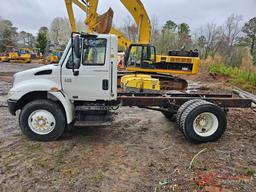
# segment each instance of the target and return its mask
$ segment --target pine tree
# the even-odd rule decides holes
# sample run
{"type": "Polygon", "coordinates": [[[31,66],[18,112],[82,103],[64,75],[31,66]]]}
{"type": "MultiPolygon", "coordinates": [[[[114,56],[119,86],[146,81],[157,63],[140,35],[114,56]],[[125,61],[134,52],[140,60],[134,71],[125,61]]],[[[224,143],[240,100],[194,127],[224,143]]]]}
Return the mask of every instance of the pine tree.
{"type": "Polygon", "coordinates": [[[48,29],[44,27],[41,27],[38,34],[36,41],[36,47],[39,48],[41,53],[44,53],[46,49],[48,42],[48,29]]]}

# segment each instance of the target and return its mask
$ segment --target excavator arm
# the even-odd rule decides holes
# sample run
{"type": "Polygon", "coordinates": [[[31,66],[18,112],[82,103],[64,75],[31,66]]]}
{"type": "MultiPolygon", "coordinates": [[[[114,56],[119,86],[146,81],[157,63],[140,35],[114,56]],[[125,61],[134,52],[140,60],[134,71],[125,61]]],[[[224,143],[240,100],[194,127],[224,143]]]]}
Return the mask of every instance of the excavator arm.
{"type": "MultiPolygon", "coordinates": [[[[88,32],[107,33],[115,34],[118,38],[118,44],[122,47],[127,48],[131,43],[121,32],[113,27],[112,26],[113,12],[111,8],[106,12],[102,15],[98,15],[97,12],[98,4],[98,0],[86,0],[82,3],[81,0],[65,0],[67,10],[71,26],[73,32],[78,30],[76,30],[74,14],[72,5],[75,4],[83,11],[87,14],[85,21],[85,23],[88,27],[88,32]]],[[[145,44],[150,43],[151,39],[151,25],[149,17],[143,5],[140,0],[120,0],[124,6],[130,13],[134,19],[135,22],[138,27],[138,43],[145,44]]]]}
{"type": "Polygon", "coordinates": [[[73,0],[65,0],[66,7],[69,18],[70,23],[72,32],[76,32],[77,30],[76,31],[76,26],[74,14],[73,9],[73,3],[72,5],[73,0]]]}
{"type": "Polygon", "coordinates": [[[113,13],[112,9],[109,9],[105,14],[101,15],[97,14],[98,0],[86,0],[85,3],[80,0],[65,0],[65,2],[68,14],[71,27],[71,28],[73,32],[77,31],[75,21],[73,7],[73,3],[79,7],[82,11],[86,13],[87,16],[85,20],[85,23],[88,27],[88,32],[106,33],[107,35],[108,33],[115,34],[118,38],[118,42],[119,46],[126,48],[131,44],[130,40],[125,37],[121,32],[113,27],[112,26],[113,13]]]}
{"type": "Polygon", "coordinates": [[[130,13],[133,17],[138,27],[139,36],[138,41],[139,44],[146,44],[150,43],[151,39],[151,23],[148,15],[143,5],[140,0],[121,0],[122,3],[125,7],[130,13]]]}

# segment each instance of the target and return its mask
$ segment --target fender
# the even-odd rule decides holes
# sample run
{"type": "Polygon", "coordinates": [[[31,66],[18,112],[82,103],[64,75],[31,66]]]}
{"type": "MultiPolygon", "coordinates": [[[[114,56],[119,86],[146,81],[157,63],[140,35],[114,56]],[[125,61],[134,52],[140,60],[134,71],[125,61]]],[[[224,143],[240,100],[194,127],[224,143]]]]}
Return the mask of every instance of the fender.
{"type": "Polygon", "coordinates": [[[44,91],[48,93],[48,97],[53,100],[57,100],[61,102],[65,111],[67,122],[69,125],[74,119],[74,105],[68,98],[66,94],[60,91],[61,90],[56,82],[53,81],[48,79],[38,79],[34,80],[26,80],[16,84],[9,92],[8,95],[8,100],[16,101],[20,100],[23,96],[30,93],[31,92],[40,91],[44,91]],[[54,88],[53,92],[51,90],[54,88]]]}
{"type": "Polygon", "coordinates": [[[60,101],[64,108],[66,116],[67,122],[67,124],[71,124],[73,122],[74,118],[74,104],[69,100],[67,95],[64,93],[60,91],[55,92],[51,91],[52,92],[48,92],[48,96],[49,98],[56,97],[54,98],[59,100],[57,101],[60,101]]]}
{"type": "Polygon", "coordinates": [[[37,78],[39,79],[31,79],[22,81],[16,84],[15,85],[10,91],[19,92],[25,92],[27,93],[33,91],[50,91],[52,87],[57,87],[55,88],[61,89],[61,88],[58,84],[58,83],[50,79],[43,78],[41,79],[37,78]]]}
{"type": "Polygon", "coordinates": [[[11,88],[8,94],[8,99],[14,100],[18,101],[19,100],[25,95],[31,92],[40,91],[42,91],[49,92],[53,86],[59,90],[61,89],[56,82],[46,79],[35,79],[37,80],[31,79],[33,80],[28,80],[22,81],[16,84],[15,85],[13,88],[11,88]]]}

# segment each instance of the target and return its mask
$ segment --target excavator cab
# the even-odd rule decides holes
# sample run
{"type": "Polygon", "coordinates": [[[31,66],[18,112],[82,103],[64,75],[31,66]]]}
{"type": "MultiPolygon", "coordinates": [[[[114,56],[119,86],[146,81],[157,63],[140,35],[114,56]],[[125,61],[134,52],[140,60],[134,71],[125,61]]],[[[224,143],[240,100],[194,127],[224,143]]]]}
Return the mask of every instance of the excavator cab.
{"type": "Polygon", "coordinates": [[[151,69],[155,68],[156,55],[156,51],[155,47],[149,44],[131,44],[127,50],[125,56],[125,64],[128,70],[132,68],[144,68],[151,69]]]}

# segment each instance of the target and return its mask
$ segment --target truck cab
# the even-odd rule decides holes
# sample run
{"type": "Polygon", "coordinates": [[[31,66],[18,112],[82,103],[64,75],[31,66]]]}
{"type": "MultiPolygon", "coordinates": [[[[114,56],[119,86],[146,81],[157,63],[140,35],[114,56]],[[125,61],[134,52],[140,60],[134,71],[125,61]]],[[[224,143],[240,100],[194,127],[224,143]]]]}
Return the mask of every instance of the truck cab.
{"type": "Polygon", "coordinates": [[[13,86],[9,92],[8,97],[8,105],[10,113],[15,115],[17,110],[21,110],[19,118],[19,122],[21,129],[25,135],[33,139],[40,140],[54,140],[61,136],[66,127],[73,124],[77,120],[91,122],[97,117],[97,122],[102,121],[106,121],[110,119],[109,112],[108,103],[117,99],[117,37],[113,35],[93,35],[78,33],[72,33],[71,39],[68,44],[58,64],[44,66],[23,71],[15,74],[13,80],[13,86]],[[92,112],[92,106],[94,109],[92,112]]]}

